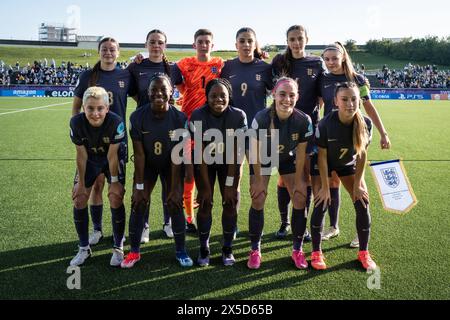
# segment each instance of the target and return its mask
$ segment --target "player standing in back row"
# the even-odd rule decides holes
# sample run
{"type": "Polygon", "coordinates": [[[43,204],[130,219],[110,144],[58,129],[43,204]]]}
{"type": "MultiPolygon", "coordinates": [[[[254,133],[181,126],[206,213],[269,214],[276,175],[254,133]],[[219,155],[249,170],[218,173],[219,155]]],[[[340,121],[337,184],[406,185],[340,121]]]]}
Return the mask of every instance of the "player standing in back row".
{"type": "MultiPolygon", "coordinates": [[[[73,116],[79,114],[81,110],[83,95],[89,87],[96,86],[102,87],[107,91],[110,101],[109,109],[118,115],[123,119],[126,128],[127,96],[136,96],[134,81],[129,71],[121,69],[117,61],[120,55],[120,47],[118,42],[114,38],[106,37],[99,42],[98,49],[100,60],[93,68],[82,73],[74,92],[75,97],[73,102],[72,113],[73,116]]],[[[103,196],[102,196],[105,180],[105,176],[100,174],[94,184],[90,194],[90,211],[93,224],[93,232],[89,238],[89,245],[96,245],[103,237],[102,225],[103,203],[103,196]]],[[[122,161],[128,162],[128,147],[127,139],[124,139],[122,148],[127,156],[122,161]]],[[[123,166],[125,170],[125,162],[123,166]]]]}
{"type": "MultiPolygon", "coordinates": [[[[334,103],[335,99],[335,89],[340,83],[350,81],[356,83],[359,89],[362,103],[368,117],[372,120],[374,125],[380,133],[380,145],[382,149],[389,149],[391,145],[388,134],[378,113],[370,97],[370,85],[368,79],[364,76],[355,72],[351,58],[344,46],[339,42],[335,42],[324,49],[322,55],[328,71],[323,74],[320,81],[321,96],[324,104],[324,117],[337,107],[334,103]]],[[[323,233],[323,240],[328,240],[339,235],[340,231],[338,226],[339,220],[340,194],[340,181],[335,173],[332,173],[330,180],[330,186],[331,202],[328,210],[330,218],[330,228],[323,233]]],[[[312,172],[318,172],[317,163],[317,154],[312,158],[312,172]]],[[[351,247],[358,247],[358,237],[356,237],[350,244],[351,247]]]]}
{"type": "MultiPolygon", "coordinates": [[[[309,40],[306,29],[300,25],[293,25],[286,31],[287,43],[287,47],[285,53],[276,55],[272,62],[273,70],[276,77],[286,76],[294,79],[298,82],[299,92],[299,98],[295,107],[311,117],[314,127],[316,127],[319,119],[319,102],[320,90],[319,81],[324,70],[322,58],[315,56],[307,55],[306,46],[309,40]]],[[[279,230],[275,234],[277,238],[282,239],[287,237],[290,228],[288,211],[290,199],[289,192],[279,178],[277,189],[278,201],[278,206],[280,211],[281,223],[279,230]]],[[[312,195],[311,178],[309,173],[310,163],[310,157],[313,151],[314,145],[313,138],[308,144],[306,152],[307,156],[305,167],[305,175],[307,186],[307,192],[306,207],[308,213],[309,211],[312,195]]],[[[307,229],[305,235],[305,241],[312,241],[307,229]]]]}
{"type": "MultiPolygon", "coordinates": [[[[167,36],[162,30],[154,29],[147,34],[145,46],[147,48],[149,57],[144,60],[142,55],[138,55],[135,61],[129,65],[128,69],[131,73],[136,83],[138,94],[138,108],[149,103],[148,90],[151,78],[158,73],[163,73],[170,77],[173,64],[170,64],[165,54],[167,42],[167,36]]],[[[161,196],[163,211],[163,230],[167,237],[172,238],[173,234],[171,222],[166,203],[167,196],[165,193],[164,188],[162,188],[161,196]]],[[[142,234],[141,243],[145,243],[149,242],[149,237],[150,229],[149,224],[150,206],[146,210],[144,219],[145,221],[145,226],[142,234]]],[[[162,187],[166,182],[161,180],[162,187]]],[[[160,179],[164,179],[164,176],[160,176],[160,179]]]]}
{"type": "MultiPolygon", "coordinates": [[[[213,35],[211,31],[206,29],[199,29],[194,36],[194,42],[193,46],[196,50],[196,56],[182,59],[175,64],[173,75],[173,84],[177,85],[182,96],[178,103],[182,105],[182,110],[190,120],[192,112],[202,106],[206,103],[206,97],[205,90],[207,83],[211,80],[219,77],[224,63],[222,59],[217,57],[211,57],[211,53],[213,46],[213,35]]],[[[184,190],[184,202],[187,218],[187,232],[196,232],[194,212],[194,198],[195,182],[192,174],[186,174],[184,190]]]]}
{"type": "MultiPolygon", "coordinates": [[[[235,45],[239,56],[233,60],[226,60],[220,77],[228,80],[231,83],[233,92],[233,106],[240,109],[245,112],[247,118],[247,122],[251,124],[256,114],[267,107],[267,97],[273,87],[272,73],[272,69],[271,65],[261,60],[264,54],[259,46],[256,36],[256,32],[252,29],[248,27],[243,27],[238,30],[236,34],[236,41],[235,45]]],[[[240,184],[238,184],[238,196],[237,211],[239,214],[240,202],[240,184]]],[[[243,170],[243,166],[240,164],[240,177],[242,177],[243,170]]]]}

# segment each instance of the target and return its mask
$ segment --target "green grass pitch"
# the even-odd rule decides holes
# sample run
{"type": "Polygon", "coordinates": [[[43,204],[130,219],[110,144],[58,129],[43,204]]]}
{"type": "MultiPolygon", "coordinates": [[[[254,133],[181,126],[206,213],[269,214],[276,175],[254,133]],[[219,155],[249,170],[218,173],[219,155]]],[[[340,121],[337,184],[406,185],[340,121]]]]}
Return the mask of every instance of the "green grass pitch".
{"type": "MultiPolygon", "coordinates": [[[[81,269],[81,290],[70,290],[66,287],[68,262],[76,254],[77,238],[72,219],[71,187],[75,168],[75,149],[69,138],[69,122],[71,111],[71,99],[0,98],[0,299],[270,299],[450,299],[450,250],[449,214],[450,158],[449,137],[450,101],[379,101],[375,103],[389,132],[393,147],[391,151],[380,151],[379,136],[375,131],[369,154],[369,160],[382,160],[402,158],[419,203],[411,212],[402,216],[383,211],[369,168],[365,172],[371,196],[372,234],[370,249],[381,270],[380,289],[368,289],[367,282],[370,275],[364,272],[356,261],[357,250],[347,247],[355,234],[355,215],[347,194],[343,191],[340,223],[341,233],[339,237],[324,243],[323,247],[329,269],[323,272],[296,270],[290,258],[292,240],[278,241],[272,237],[280,224],[276,199],[276,178],[272,177],[266,209],[264,235],[262,245],[263,262],[260,270],[248,270],[246,264],[249,248],[248,229],[249,189],[247,170],[242,182],[242,206],[239,215],[239,235],[233,246],[237,262],[234,267],[223,267],[220,256],[221,240],[220,206],[216,191],[211,244],[212,258],[211,267],[182,269],[175,260],[173,240],[164,238],[162,230],[162,213],[159,188],[153,193],[150,219],[151,241],[142,247],[142,260],[131,270],[114,269],[108,266],[111,253],[111,223],[108,204],[105,205],[104,217],[105,239],[93,249],[93,256],[81,269]]],[[[193,259],[197,257],[198,241],[195,236],[187,235],[187,248],[193,259]]],[[[126,198],[127,220],[129,215],[131,179],[134,167],[129,162],[127,176],[128,181],[126,198]]],[[[304,247],[309,260],[311,246],[308,242],[304,247]]],[[[130,101],[128,116],[134,108],[134,103],[130,101]]]]}

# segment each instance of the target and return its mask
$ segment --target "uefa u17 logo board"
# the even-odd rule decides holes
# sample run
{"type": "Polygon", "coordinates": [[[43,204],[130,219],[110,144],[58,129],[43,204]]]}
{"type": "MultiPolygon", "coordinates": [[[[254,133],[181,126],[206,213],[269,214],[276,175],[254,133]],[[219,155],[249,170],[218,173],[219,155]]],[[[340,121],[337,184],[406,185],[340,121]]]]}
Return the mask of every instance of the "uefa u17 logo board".
{"type": "Polygon", "coordinates": [[[394,167],[390,168],[382,169],[381,172],[384,180],[387,185],[392,188],[396,188],[399,184],[399,177],[395,169],[394,167]]]}

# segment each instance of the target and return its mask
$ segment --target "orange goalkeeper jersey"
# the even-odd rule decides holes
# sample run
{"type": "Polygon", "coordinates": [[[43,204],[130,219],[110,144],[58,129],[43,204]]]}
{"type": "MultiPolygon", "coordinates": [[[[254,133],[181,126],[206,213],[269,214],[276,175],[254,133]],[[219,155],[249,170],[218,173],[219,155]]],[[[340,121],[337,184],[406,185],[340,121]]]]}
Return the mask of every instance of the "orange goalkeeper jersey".
{"type": "Polygon", "coordinates": [[[182,94],[182,98],[178,101],[179,105],[181,100],[182,111],[190,118],[192,112],[202,106],[206,103],[205,88],[207,83],[211,80],[219,77],[224,64],[223,59],[214,56],[209,62],[201,62],[195,57],[188,57],[190,58],[185,58],[176,63],[173,81],[175,85],[180,85],[180,93],[182,94]]]}

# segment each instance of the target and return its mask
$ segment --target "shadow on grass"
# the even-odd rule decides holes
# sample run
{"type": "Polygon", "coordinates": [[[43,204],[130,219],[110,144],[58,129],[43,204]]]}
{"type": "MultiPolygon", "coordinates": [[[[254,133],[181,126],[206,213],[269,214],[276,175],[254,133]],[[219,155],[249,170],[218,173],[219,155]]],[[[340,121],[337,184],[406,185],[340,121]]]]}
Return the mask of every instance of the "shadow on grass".
{"type": "MultiPolygon", "coordinates": [[[[70,259],[76,254],[77,241],[10,251],[0,253],[0,299],[176,299],[248,299],[271,290],[301,285],[305,281],[337,270],[358,268],[354,261],[335,266],[323,272],[296,270],[290,258],[291,242],[275,240],[273,235],[265,235],[262,242],[263,262],[260,270],[249,270],[246,265],[249,249],[248,232],[241,232],[233,245],[236,264],[231,267],[223,266],[221,256],[222,235],[216,235],[211,238],[211,265],[207,267],[182,268],[175,259],[173,239],[162,239],[162,231],[153,231],[150,236],[151,241],[141,247],[141,260],[131,269],[126,270],[109,266],[112,238],[107,236],[99,245],[93,247],[93,255],[81,268],[81,290],[68,290],[66,282],[70,275],[67,271],[70,259]],[[285,256],[279,257],[279,250],[286,252],[285,256]],[[278,280],[280,274],[283,274],[282,280],[278,280]],[[268,280],[261,283],[261,279],[268,280]]],[[[190,235],[185,240],[190,255],[195,262],[197,258],[199,244],[197,238],[190,235]]],[[[343,247],[339,246],[323,251],[330,251],[343,247]]],[[[126,242],[125,250],[130,248],[126,242]]]]}

